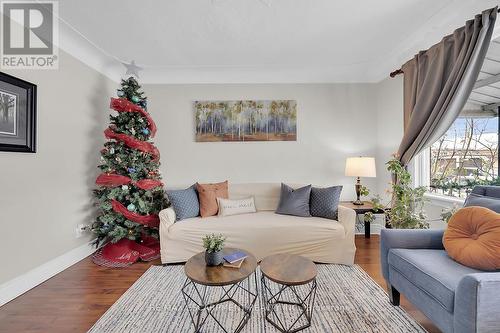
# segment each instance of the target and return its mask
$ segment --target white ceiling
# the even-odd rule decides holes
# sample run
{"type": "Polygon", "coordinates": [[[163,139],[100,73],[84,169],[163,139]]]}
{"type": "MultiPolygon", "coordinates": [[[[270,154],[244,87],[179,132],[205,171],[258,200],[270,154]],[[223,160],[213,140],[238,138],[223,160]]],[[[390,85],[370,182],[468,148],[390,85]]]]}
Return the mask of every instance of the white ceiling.
{"type": "Polygon", "coordinates": [[[421,49],[427,48],[483,10],[495,6],[497,1],[483,0],[377,0],[355,1],[347,0],[140,0],[60,0],[59,4],[60,28],[60,47],[115,79],[125,72],[118,62],[134,60],[145,69],[140,76],[143,83],[222,83],[231,82],[246,83],[269,82],[378,82],[421,49]]]}

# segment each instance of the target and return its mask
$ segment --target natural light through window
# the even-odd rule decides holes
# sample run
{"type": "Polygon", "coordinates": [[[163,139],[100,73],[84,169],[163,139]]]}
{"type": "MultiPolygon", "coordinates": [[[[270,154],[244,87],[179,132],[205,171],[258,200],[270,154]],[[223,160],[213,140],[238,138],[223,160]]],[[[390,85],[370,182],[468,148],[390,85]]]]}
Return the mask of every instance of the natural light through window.
{"type": "Polygon", "coordinates": [[[490,115],[481,117],[459,117],[450,128],[445,135],[431,146],[430,153],[430,192],[440,194],[457,197],[466,197],[474,185],[485,184],[499,184],[498,141],[499,118],[490,115]]]}

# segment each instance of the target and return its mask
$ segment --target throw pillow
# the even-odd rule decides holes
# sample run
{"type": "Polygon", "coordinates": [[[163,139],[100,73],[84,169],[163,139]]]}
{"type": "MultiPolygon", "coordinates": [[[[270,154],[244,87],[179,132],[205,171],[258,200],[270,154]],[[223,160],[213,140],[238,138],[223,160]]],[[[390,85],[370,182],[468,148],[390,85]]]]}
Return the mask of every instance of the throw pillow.
{"type": "Polygon", "coordinates": [[[175,212],[176,216],[176,221],[199,216],[200,207],[199,205],[198,196],[195,189],[196,187],[196,183],[190,187],[186,189],[180,190],[170,190],[166,191],[169,200],[175,212]]]}
{"type": "Polygon", "coordinates": [[[488,208],[498,213],[500,213],[500,198],[497,198],[485,196],[473,193],[471,193],[467,198],[465,202],[464,207],[475,206],[479,206],[488,208]]]}
{"type": "Polygon", "coordinates": [[[338,206],[340,202],[340,197],[343,186],[333,186],[332,187],[322,188],[312,187],[311,191],[310,204],[310,212],[312,216],[326,218],[336,220],[338,216],[338,206]]]}
{"type": "Polygon", "coordinates": [[[311,185],[296,189],[294,189],[287,185],[282,182],[281,187],[280,199],[276,213],[279,214],[290,215],[304,217],[311,217],[310,211],[309,200],[310,202],[311,185]]]}
{"type": "Polygon", "coordinates": [[[254,197],[248,197],[250,198],[235,200],[225,199],[221,198],[217,198],[218,206],[218,216],[225,216],[241,214],[250,213],[255,213],[256,209],[254,199],[254,197]]]}
{"type": "Polygon", "coordinates": [[[449,256],[458,262],[466,266],[482,270],[500,270],[500,214],[484,207],[472,206],[463,208],[456,212],[449,220],[447,229],[445,230],[443,238],[443,244],[449,256]]]}
{"type": "Polygon", "coordinates": [[[200,216],[205,217],[216,215],[218,213],[218,209],[217,198],[228,199],[228,181],[212,184],[201,184],[197,183],[197,189],[199,197],[200,207],[200,216]]]}

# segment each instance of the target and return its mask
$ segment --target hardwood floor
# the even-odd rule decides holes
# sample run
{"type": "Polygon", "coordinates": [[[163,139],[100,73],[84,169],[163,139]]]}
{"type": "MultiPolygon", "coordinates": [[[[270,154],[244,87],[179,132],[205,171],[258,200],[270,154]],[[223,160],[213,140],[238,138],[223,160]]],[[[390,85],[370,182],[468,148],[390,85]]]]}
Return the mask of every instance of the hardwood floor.
{"type": "MultiPolygon", "coordinates": [[[[148,263],[137,263],[125,269],[108,269],[94,265],[88,257],[14,300],[0,308],[0,333],[27,332],[86,332],[101,315],[152,265],[160,265],[159,260],[148,263]]],[[[377,283],[385,288],[385,283],[380,272],[379,259],[379,239],[376,235],[367,240],[362,236],[356,236],[357,251],[355,262],[363,268],[377,283]]],[[[413,307],[402,297],[402,307],[431,333],[440,331],[428,321],[424,315],[413,307]]]]}

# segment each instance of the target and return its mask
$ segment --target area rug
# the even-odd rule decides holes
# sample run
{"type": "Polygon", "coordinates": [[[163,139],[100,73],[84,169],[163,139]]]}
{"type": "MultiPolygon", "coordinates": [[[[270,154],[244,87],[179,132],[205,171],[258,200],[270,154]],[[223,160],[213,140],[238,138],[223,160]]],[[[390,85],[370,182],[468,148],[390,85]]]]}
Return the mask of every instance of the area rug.
{"type": "MultiPolygon", "coordinates": [[[[303,331],[316,333],[333,332],[361,332],[394,333],[427,332],[403,310],[390,304],[386,293],[359,266],[329,265],[317,265],[318,269],[316,302],[311,326],[303,331]]],[[[94,325],[89,332],[107,333],[112,332],[194,332],[184,300],[180,291],[185,279],[182,265],[173,266],[154,266],[148,269],[94,325]]],[[[241,332],[276,332],[278,331],[263,319],[262,302],[259,298],[248,322],[241,332]]],[[[234,321],[237,314],[231,310],[225,309],[218,315],[222,321],[234,321]]],[[[222,332],[215,322],[207,322],[202,329],[203,332],[222,332]]]]}

